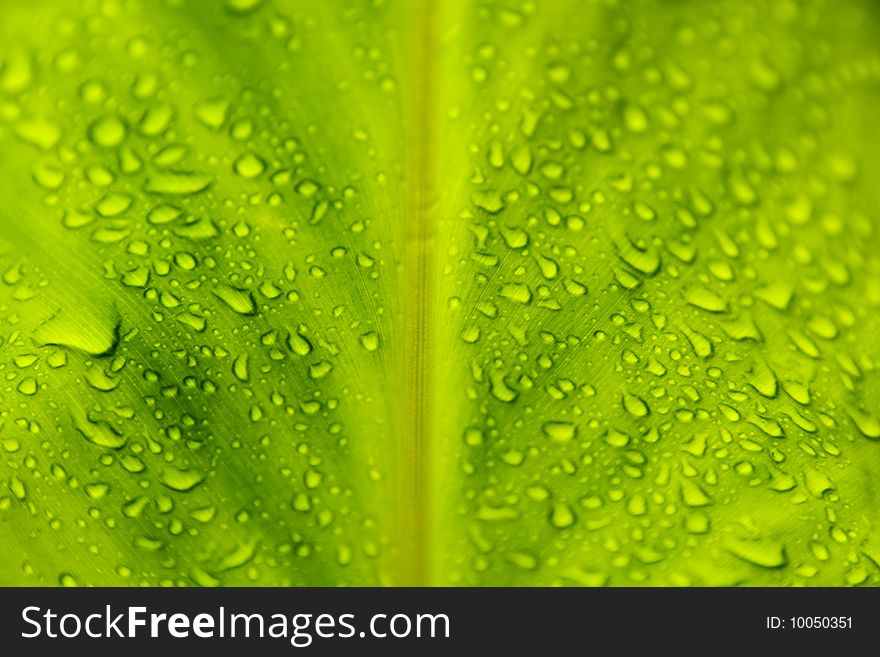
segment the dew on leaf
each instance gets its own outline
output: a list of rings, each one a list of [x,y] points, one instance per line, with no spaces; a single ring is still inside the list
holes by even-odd
[[[94,365],[86,371],[84,379],[92,388],[101,392],[110,392],[117,388],[120,382],[118,378],[115,379],[108,376],[101,367]]]
[[[551,524],[558,529],[562,529],[570,527],[576,523],[576,517],[572,509],[569,505],[562,503],[555,503],[551,511],[550,519]]]
[[[34,396],[38,391],[39,387],[35,378],[29,377],[21,380],[17,387],[18,392],[26,396]]]
[[[216,237],[219,233],[218,229],[212,220],[206,217],[199,217],[197,218],[192,218],[182,225],[178,225],[173,228],[174,234],[195,241],[206,241]]]
[[[479,208],[490,214],[497,214],[504,208],[505,204],[500,194],[494,191],[481,191],[473,193],[472,202]]]
[[[511,388],[507,383],[502,373],[498,372],[493,372],[490,376],[490,389],[492,396],[499,400],[506,403],[510,403],[517,399],[518,395],[517,391]]]
[[[638,396],[629,393],[625,393],[622,398],[623,409],[632,416],[640,418],[647,416],[650,413],[649,408],[645,401]]]
[[[256,307],[253,295],[249,290],[242,289],[224,284],[214,287],[214,295],[221,300],[228,308],[241,315],[252,315],[256,313]]]
[[[867,438],[874,439],[880,438],[880,421],[877,416],[866,413],[855,408],[849,408],[848,413],[854,424],[861,434]]]
[[[232,370],[235,377],[239,380],[243,382],[249,381],[249,360],[247,355],[243,355],[236,358],[233,362]]]
[[[329,375],[333,368],[333,366],[329,361],[323,360],[309,365],[309,375],[312,379],[319,380]]]
[[[768,539],[762,539],[746,540],[730,538],[725,543],[726,549],[735,556],[753,565],[765,568],[780,568],[788,565],[788,558],[784,547],[782,543]]]
[[[204,481],[206,475],[202,472],[194,469],[181,469],[170,466],[163,468],[159,476],[159,481],[169,489],[180,492],[187,492],[192,490]]]
[[[215,130],[219,129],[225,124],[229,110],[229,105],[228,101],[221,99],[213,99],[196,105],[194,111],[197,118],[206,126]]]
[[[61,130],[58,125],[44,119],[33,119],[20,122],[16,125],[16,134],[25,141],[45,151],[49,150],[55,147],[61,138],[62,134]]]
[[[508,283],[501,286],[500,293],[502,297],[521,304],[527,304],[531,302],[532,298],[532,293],[530,289],[527,285],[520,283]]]
[[[723,298],[714,292],[703,286],[693,286],[686,289],[684,295],[685,300],[690,304],[696,307],[707,311],[716,313],[723,312],[727,309],[727,303]]]
[[[628,130],[634,133],[644,133],[648,128],[648,116],[644,109],[636,103],[628,102],[623,106],[623,114],[624,122]]]
[[[552,440],[564,443],[573,439],[576,434],[576,426],[570,422],[560,421],[551,421],[543,424],[542,429],[545,435]]]
[[[171,196],[187,196],[206,191],[211,185],[214,179],[209,175],[191,172],[169,172],[155,173],[148,177],[144,185],[144,191],[155,194]]]
[[[132,205],[132,198],[124,194],[109,194],[98,201],[95,206],[96,212],[101,216],[107,218],[119,216],[125,212]]]
[[[256,178],[265,171],[266,166],[264,161],[258,156],[253,153],[245,153],[237,158],[234,163],[234,171],[240,176],[244,178]]]
[[[375,331],[369,331],[360,335],[359,341],[362,347],[366,350],[372,352],[378,350],[380,345],[379,334]]]
[[[34,340],[41,345],[54,345],[71,348],[91,355],[100,356],[112,353],[116,347],[119,337],[119,319],[114,311],[108,310],[89,309],[89,311],[78,314],[65,310],[60,311],[35,330]]]
[[[112,148],[117,146],[123,142],[127,134],[127,128],[121,119],[115,114],[107,114],[94,121],[89,128],[89,138],[97,145],[103,148]]]
[[[144,136],[153,137],[160,135],[167,130],[173,116],[174,112],[171,106],[166,104],[160,104],[148,109],[142,117],[139,126],[139,130]]]
[[[85,439],[95,445],[111,449],[119,449],[125,445],[127,441],[127,437],[123,435],[114,427],[108,423],[103,421],[93,421],[83,415],[74,415],[74,421],[76,428]]]
[[[465,443],[469,446],[474,447],[481,445],[483,442],[483,432],[479,428],[473,427],[469,427],[464,432],[463,438]]]
[[[312,342],[298,331],[291,331],[288,337],[288,345],[294,353],[300,356],[306,356],[313,350]]]

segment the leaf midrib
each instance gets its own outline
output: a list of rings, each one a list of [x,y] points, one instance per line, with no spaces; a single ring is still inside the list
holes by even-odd
[[[432,256],[433,220],[432,215],[434,138],[430,106],[433,98],[435,43],[434,33],[435,9],[433,0],[419,0],[414,3],[409,46],[414,55],[409,72],[411,92],[405,109],[407,168],[411,175],[411,183],[406,185],[404,207],[406,212],[403,277],[405,332],[404,336],[402,409],[398,471],[400,510],[397,535],[401,557],[397,583],[406,586],[424,586],[430,582],[430,486],[428,460],[431,437],[432,375],[430,328],[432,323],[431,286],[434,265]]]

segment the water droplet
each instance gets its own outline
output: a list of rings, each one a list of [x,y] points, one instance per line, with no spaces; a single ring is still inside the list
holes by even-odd
[[[332,364],[328,361],[325,360],[314,363],[309,366],[309,375],[312,379],[319,380],[329,375],[333,368]]]
[[[214,290],[214,295],[226,304],[230,309],[239,314],[244,315],[252,315],[256,313],[256,307],[253,295],[250,291],[223,284],[217,286]]]
[[[572,509],[569,505],[562,503],[556,503],[553,506],[550,516],[550,521],[553,526],[560,529],[563,529],[574,525],[576,521],[576,517]]]
[[[174,113],[173,109],[170,105],[164,104],[160,104],[150,108],[144,113],[139,126],[140,131],[144,136],[151,137],[159,136],[167,130],[173,117]]]
[[[853,422],[859,431],[866,437],[872,439],[876,439],[880,438],[880,420],[875,416],[870,415],[854,408],[850,408],[848,412]]]
[[[751,540],[744,540],[729,538],[726,543],[727,550],[739,558],[754,565],[765,568],[780,568],[789,564],[784,547],[781,543],[767,539]]]
[[[793,288],[788,282],[782,281],[776,281],[755,291],[755,296],[778,310],[786,310],[790,302],[793,295]]]
[[[513,402],[518,397],[518,393],[507,384],[503,375],[499,372],[494,372],[490,374],[490,391],[493,396],[500,401],[507,403]]]
[[[118,317],[114,311],[103,311],[83,307],[78,315],[65,311],[61,311],[48,320],[34,332],[34,338],[39,344],[62,346],[78,350],[91,355],[100,356],[110,354],[115,350],[119,337]]]
[[[375,331],[369,331],[362,334],[359,339],[361,346],[368,351],[372,352],[378,350],[380,345],[379,334]]]
[[[707,288],[700,286],[693,286],[686,289],[684,296],[685,300],[690,304],[694,306],[710,312],[724,312],[727,308],[727,302],[721,297]]]
[[[514,565],[524,570],[532,571],[538,569],[538,560],[536,556],[532,554],[524,552],[513,552],[507,555],[507,559]]]
[[[220,129],[226,122],[229,109],[229,103],[222,99],[214,99],[195,105],[195,111],[196,117],[205,125],[212,129]]]
[[[213,178],[205,174],[189,172],[163,172],[155,173],[149,177],[144,185],[144,191],[156,194],[174,196],[185,196],[203,192],[211,186]]]
[[[41,119],[32,119],[18,123],[16,127],[16,134],[25,141],[45,151],[49,150],[55,147],[62,135],[61,129],[54,123]]]
[[[24,395],[28,396],[32,396],[36,394],[38,390],[38,385],[36,379],[29,377],[22,380],[17,387],[18,392]]]
[[[467,445],[474,447],[481,445],[483,442],[483,432],[479,428],[471,427],[465,430],[463,435],[464,441]]]
[[[191,469],[186,470],[168,466],[163,469],[159,477],[160,482],[167,487],[173,490],[181,492],[187,492],[193,489],[203,482],[205,478],[205,474],[197,470]]]
[[[251,13],[257,10],[264,0],[226,0],[225,5],[228,10],[234,14],[242,15]]]
[[[106,218],[110,218],[118,216],[126,212],[132,203],[132,199],[129,195],[115,193],[105,196],[96,203],[95,208],[96,212],[101,216]]]
[[[567,442],[573,439],[576,435],[577,427],[573,424],[569,422],[559,421],[551,421],[543,424],[542,429],[545,435],[551,439],[560,442]]]
[[[644,109],[639,104],[628,102],[623,106],[623,113],[624,123],[629,131],[636,133],[642,133],[648,130],[648,116]]]
[[[689,479],[683,479],[680,486],[682,500],[687,507],[701,507],[711,504],[711,499],[699,485]]]
[[[522,249],[529,245],[529,235],[525,230],[515,227],[503,227],[501,230],[502,237],[509,248],[514,249]]]
[[[234,169],[237,174],[245,178],[255,178],[264,172],[266,166],[264,161],[256,155],[252,153],[245,153],[237,158],[234,164]]]
[[[834,485],[830,478],[824,473],[811,467],[804,468],[804,477],[807,490],[815,497],[820,498],[827,492],[834,489]]]
[[[499,193],[494,191],[478,191],[473,194],[472,200],[474,204],[479,208],[490,214],[498,214],[504,207],[504,202]]]
[[[608,444],[614,447],[621,448],[627,446],[630,441],[630,436],[625,433],[613,428],[612,428],[607,431],[603,437],[603,440]]]
[[[641,418],[646,416],[650,413],[648,406],[644,400],[634,394],[625,393],[622,397],[622,404],[625,411],[636,417]]]
[[[530,303],[532,299],[532,293],[530,289],[526,284],[518,283],[509,283],[501,286],[500,292],[501,296],[517,303],[526,304]]]
[[[60,573],[58,580],[60,587],[76,587],[80,586],[78,581],[72,574],[68,573]]]
[[[126,137],[127,129],[122,120],[116,114],[108,114],[101,117],[91,124],[89,131],[89,138],[97,145],[104,148],[112,148],[121,144]]]
[[[102,421],[94,421],[84,416],[74,416],[74,423],[77,429],[84,438],[95,445],[111,449],[119,449],[126,444],[127,438],[119,432],[110,424]]]
[[[94,365],[86,371],[85,378],[87,383],[93,388],[102,392],[110,392],[118,387],[120,380],[109,377],[101,367]]]
[[[303,335],[298,331],[292,331],[288,337],[288,345],[293,352],[300,356],[307,356],[313,349],[311,342]]]
[[[242,382],[246,382],[249,380],[248,357],[246,354],[238,357],[234,360],[232,369],[234,376]]]

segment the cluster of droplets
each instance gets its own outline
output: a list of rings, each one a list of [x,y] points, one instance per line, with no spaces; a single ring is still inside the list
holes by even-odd
[[[0,309],[4,330],[3,438],[0,444],[0,525],[23,535],[7,559],[18,559],[24,584],[335,584],[378,581],[385,530],[377,527],[374,497],[383,474],[378,457],[352,438],[371,435],[373,446],[387,430],[379,409],[385,325],[383,269],[388,265],[373,199],[361,197],[362,178],[373,170],[374,150],[328,172],[325,149],[366,151],[364,130],[333,145],[334,122],[306,123],[320,118],[302,104],[298,86],[277,85],[263,57],[319,86],[335,82],[304,50],[302,36],[319,29],[350,29],[318,22],[342,17],[277,12],[258,0],[232,0],[198,17],[207,23],[194,39],[183,38],[193,17],[180,10],[119,16],[109,2],[105,12],[69,25],[72,47],[54,52],[4,46],[0,53],[0,139],[30,171],[15,172],[24,188],[21,210],[40,216],[24,226],[8,215],[0,218],[0,230],[18,251],[4,256]],[[232,32],[230,46],[246,54],[239,66],[212,71],[211,33]],[[360,54],[378,95],[393,103],[394,83],[377,50]],[[159,22],[171,20],[178,26],[159,40],[154,34]],[[61,561],[69,564],[62,574],[48,570]],[[5,570],[0,581],[20,581]]]
[[[475,10],[487,42],[461,54],[476,96],[493,98],[493,107],[475,124],[449,110],[449,131],[471,139],[471,196],[458,208],[459,240],[445,271],[449,311],[460,325],[457,350],[466,355],[465,396],[472,409],[464,431],[460,468],[469,482],[459,507],[470,527],[450,581],[596,584],[864,584],[878,581],[879,546],[860,469],[876,452],[880,429],[876,403],[878,272],[876,221],[867,202],[858,146],[845,131],[848,88],[877,83],[880,60],[862,45],[851,52],[838,42],[846,23],[823,24],[823,48],[840,48],[832,68],[806,48],[811,22],[833,9],[781,4],[767,23],[757,5],[737,4],[737,23],[724,22],[733,7],[631,10],[591,5],[582,18],[609,26],[608,34],[584,37],[575,26],[552,36],[542,30],[549,10],[524,2],[516,20],[494,10]]]

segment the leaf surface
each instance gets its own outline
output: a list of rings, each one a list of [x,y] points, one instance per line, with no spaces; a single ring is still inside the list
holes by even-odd
[[[880,392],[880,261],[877,256],[878,141],[871,123],[880,106],[877,8],[872,3],[648,2],[186,2],[13,3],[0,9],[0,423],[0,583],[7,585],[604,585],[855,585],[880,583],[880,531],[876,521]]]

